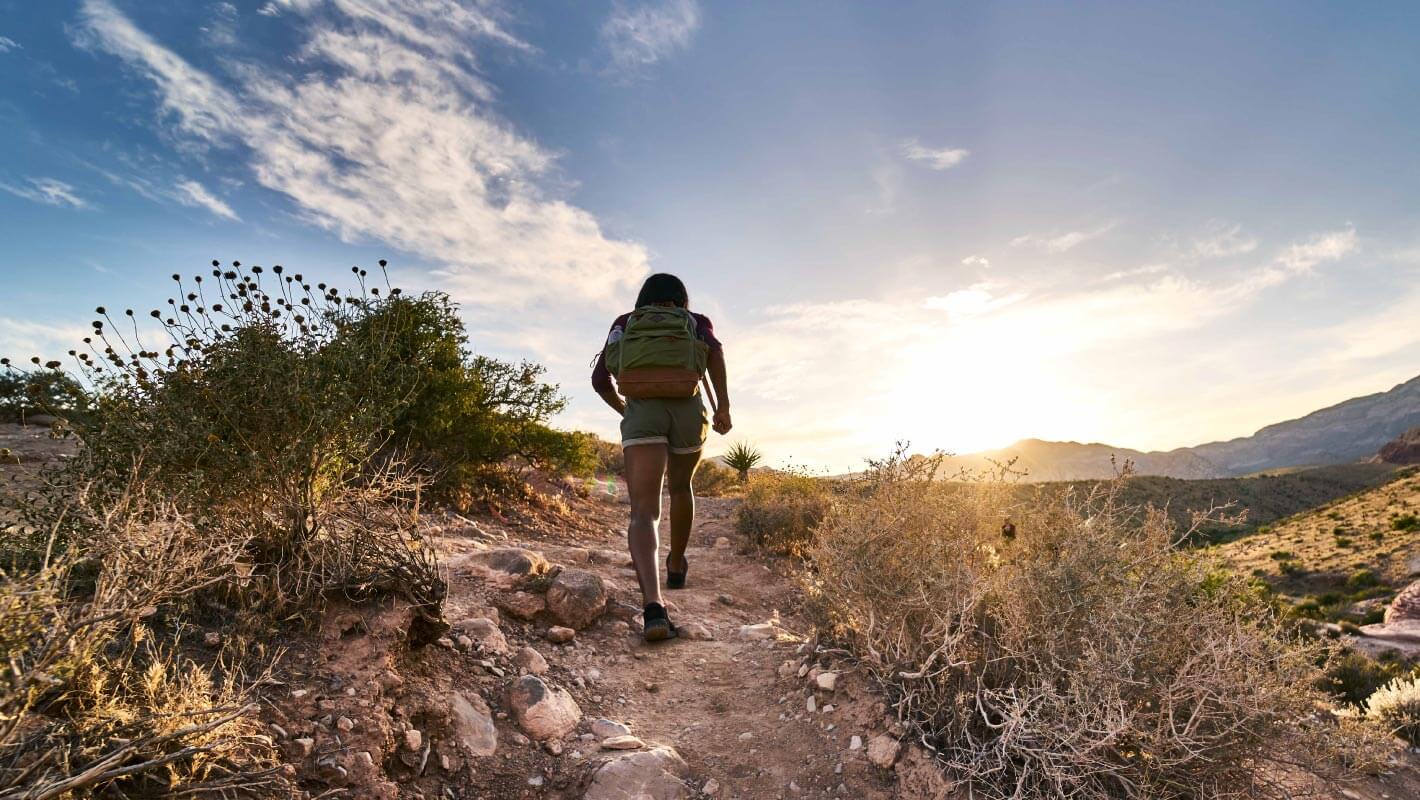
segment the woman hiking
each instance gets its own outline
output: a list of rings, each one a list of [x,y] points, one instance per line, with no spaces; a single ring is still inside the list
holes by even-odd
[[[603,400],[623,417],[620,427],[630,504],[629,549],[643,596],[644,640],[661,641],[677,635],[663,604],[659,580],[658,535],[663,477],[669,481],[671,541],[666,564],[666,589],[684,588],[689,568],[686,553],[694,515],[692,480],[711,424],[700,389],[707,372],[713,389],[713,430],[723,435],[732,428],[722,347],[707,316],[689,312],[688,292],[679,277],[662,273],[648,277],[636,298],[635,310],[616,318],[593,370],[592,384]]]

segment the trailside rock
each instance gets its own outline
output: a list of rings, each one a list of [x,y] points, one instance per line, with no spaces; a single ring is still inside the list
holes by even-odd
[[[602,579],[594,573],[576,569],[564,569],[554,579],[546,594],[547,609],[563,625],[579,630],[594,624],[606,610],[609,594]]]
[[[608,738],[627,735],[631,733],[630,729],[624,724],[620,722],[604,718],[599,718],[591,724],[591,733],[599,738]]]
[[[469,637],[479,649],[485,652],[496,654],[507,654],[510,648],[499,626],[490,619],[479,617],[461,620],[453,626],[453,630],[458,633]]]
[[[778,629],[774,624],[766,622],[741,626],[739,630],[740,637],[744,639],[757,640],[771,639],[777,637]]]
[[[527,549],[514,547],[505,547],[474,553],[468,556],[468,563],[486,573],[490,580],[502,586],[508,587],[518,585],[529,579],[544,575],[550,570],[550,564],[541,554]]]
[[[508,702],[515,718],[522,729],[534,740],[560,739],[575,729],[581,718],[582,711],[572,696],[563,689],[551,687],[536,676],[527,675],[514,682],[510,688]]]
[[[546,633],[546,637],[548,641],[559,644],[564,644],[570,642],[575,638],[576,632],[571,628],[559,626],[551,626]]]
[[[514,656],[512,660],[515,665],[534,675],[544,675],[548,670],[548,663],[539,651],[529,646],[523,646]]]
[[[687,622],[677,626],[679,635],[689,640],[696,641],[709,641],[714,640],[714,636],[710,629],[704,624],[697,622]]]
[[[1416,581],[1405,588],[1396,596],[1385,612],[1384,623],[1389,624],[1405,620],[1420,620],[1420,581]]]
[[[901,750],[901,744],[896,738],[885,733],[872,739],[869,743],[867,749],[867,756],[870,762],[881,768],[890,768],[896,762]]]
[[[532,620],[546,608],[546,600],[540,595],[522,591],[515,591],[494,596],[491,601],[495,607],[515,618],[525,620]]]
[[[478,694],[454,692],[450,695],[449,708],[451,727],[458,742],[473,756],[492,756],[497,750],[497,732],[488,705]]]
[[[684,781],[690,772],[687,765],[674,749],[666,746],[659,746],[650,749],[631,752],[609,759],[596,768],[589,786],[583,796],[583,800],[683,800],[691,795]]]
[[[832,692],[836,690],[838,678],[838,673],[832,672],[820,672],[815,679],[816,687],[820,690],[828,692]]]

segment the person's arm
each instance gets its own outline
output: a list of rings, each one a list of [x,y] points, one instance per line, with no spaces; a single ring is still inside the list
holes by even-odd
[[[713,429],[722,435],[727,434],[732,428],[732,421],[730,411],[730,401],[727,388],[727,379],[725,359],[721,348],[716,348],[710,351],[708,361],[708,371],[717,404],[715,408],[713,419]]]
[[[616,391],[613,384],[612,378],[605,362],[605,350],[599,354],[592,373],[592,385],[597,394],[614,410],[620,415],[624,416],[625,408],[625,403]]]

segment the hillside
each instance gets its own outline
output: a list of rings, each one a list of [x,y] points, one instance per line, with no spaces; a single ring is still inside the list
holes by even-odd
[[[1420,464],[1420,425],[1407,431],[1399,437],[1383,446],[1372,461],[1376,462],[1403,465],[1409,465]]]
[[[1026,472],[1026,481],[1049,481],[1106,479],[1127,460],[1134,464],[1136,474],[1190,479],[1232,477],[1289,467],[1340,464],[1371,458],[1387,443],[1420,424],[1420,375],[1385,392],[1354,398],[1295,419],[1266,426],[1250,436],[1167,451],[1141,451],[1099,443],[1057,442],[1029,438],[1002,449],[955,456],[947,462],[950,469],[980,470],[1015,459],[1016,468]]]
[[[1420,488],[1420,471],[1409,468],[1388,483],[1285,519],[1254,534],[1216,548],[1221,557],[1240,571],[1260,577],[1279,592],[1305,605],[1303,610],[1326,619],[1353,616],[1357,622],[1379,615],[1381,604],[1420,572]]]
[[[1128,481],[1123,491],[1123,501],[1132,505],[1149,505],[1168,508],[1176,525],[1183,531],[1190,526],[1194,512],[1204,512],[1230,503],[1229,515],[1246,514],[1242,525],[1206,525],[1200,530],[1206,534],[1248,531],[1386,483],[1394,478],[1395,466],[1369,463],[1329,466],[1234,478],[1187,479],[1159,476],[1138,476]],[[1087,492],[1095,481],[1060,481],[1033,485],[1027,489],[1048,492],[1072,488]]]

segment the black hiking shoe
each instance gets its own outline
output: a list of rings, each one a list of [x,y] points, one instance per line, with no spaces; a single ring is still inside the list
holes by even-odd
[[[663,606],[657,603],[652,603],[645,606],[643,614],[643,639],[647,642],[655,642],[674,638],[678,635],[675,626],[671,623]]]
[[[677,572],[671,569],[669,555],[666,562],[666,585],[668,589],[678,590],[685,587],[689,567],[688,558],[683,556],[682,559],[685,565],[685,570]]]

